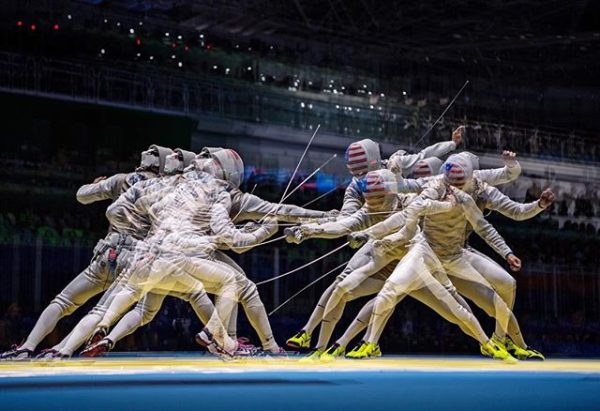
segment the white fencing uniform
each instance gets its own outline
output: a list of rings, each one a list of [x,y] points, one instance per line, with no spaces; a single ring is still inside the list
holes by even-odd
[[[120,235],[131,240],[132,244],[126,253],[121,252],[122,265],[125,269],[133,257],[134,248],[138,241],[145,238],[150,227],[150,222],[148,218],[135,212],[135,203],[143,197],[153,195],[159,198],[176,185],[181,176],[164,176],[141,181],[121,195],[108,207],[106,214],[112,228]],[[96,305],[73,329],[61,342],[52,348],[53,351],[69,356],[90,336],[105,313],[115,294],[122,289],[129,271],[120,268],[118,277],[114,280]],[[196,306],[200,306],[206,301],[199,297]]]
[[[485,279],[462,256],[462,245],[465,239],[466,224],[468,220],[479,235],[497,252],[505,258],[512,253],[502,238],[484,218],[472,197],[454,189],[454,193],[462,200],[462,205],[447,213],[424,217],[422,232],[419,238],[427,243],[427,247],[419,246],[409,260],[422,267],[419,261],[431,257],[427,254],[430,250],[438,257],[444,271],[450,276],[467,279],[489,289],[493,299],[495,315],[503,329],[506,329],[511,312],[508,306]],[[405,263],[399,265],[377,297],[372,318],[367,335],[367,341],[376,343],[387,320],[400,294],[427,286],[427,281],[409,281],[411,274],[424,277],[429,280],[425,271],[411,270],[410,264]],[[419,197],[434,199],[443,198],[447,192],[445,185],[441,180],[430,183],[433,190],[427,190]],[[473,173],[469,163],[463,162],[458,174],[454,174],[454,167],[447,173],[458,181],[469,183]],[[394,240],[411,238],[413,234],[406,236],[407,232],[416,232],[418,219],[413,219],[399,232],[390,236]],[[454,313],[468,321],[469,327],[480,335],[478,322],[459,310]]]
[[[26,350],[34,351],[39,343],[53,330],[60,319],[72,313],[80,306],[94,296],[108,288],[112,282],[123,260],[122,254],[131,246],[131,241],[115,232],[111,226],[106,237],[98,242],[94,249],[94,256],[89,265],[66,286],[50,303],[42,313],[26,340],[19,348]],[[116,200],[120,194],[139,181],[155,176],[154,172],[142,170],[127,174],[118,174],[99,182],[82,186],[77,192],[77,200],[84,205],[103,200]]]
[[[475,170],[473,174],[481,180],[493,185],[503,184],[512,181],[518,177],[521,171],[520,165],[516,162],[500,168],[485,170]],[[354,177],[345,192],[343,206],[341,210],[342,214],[338,219],[344,218],[345,214],[354,212],[360,209],[364,203],[363,190],[361,190],[361,178]],[[335,288],[333,283],[322,295],[302,330],[311,335],[323,318],[325,306]],[[399,192],[420,192],[428,184],[442,181],[442,176],[436,176],[416,179],[400,178],[396,177]],[[412,293],[418,299],[431,307],[448,320],[461,326],[462,324],[450,315],[431,298],[431,294],[426,290],[416,290]],[[361,321],[354,321],[344,339],[348,341],[364,329],[364,318],[370,317],[369,307],[372,307],[372,302],[362,313]],[[388,234],[391,230],[401,228],[405,220],[401,218],[394,226],[380,226],[384,233]],[[465,302],[458,294],[451,290],[457,300]],[[381,272],[383,280],[389,276],[389,272]],[[366,251],[371,244],[363,246],[366,247],[364,253],[368,255],[371,251]],[[374,238],[378,238],[375,232],[370,233]],[[358,263],[359,250],[355,255]],[[391,271],[394,267],[390,267],[387,271]],[[393,223],[392,218],[387,224]],[[346,346],[348,342],[339,345]],[[375,225],[372,230],[377,230]]]
[[[150,257],[149,268],[134,267],[128,280],[127,291],[116,296],[99,326],[109,326],[135,299],[157,287],[180,291],[190,291],[180,289],[182,283],[193,287],[196,280],[200,281],[208,292],[221,295],[218,306],[223,299],[237,303],[237,291],[235,285],[235,270],[213,259],[215,243],[233,249],[247,247],[262,241],[276,231],[276,226],[272,225],[262,226],[252,233],[244,233],[234,227],[229,217],[230,197],[225,184],[207,175],[197,180],[193,180],[179,185],[174,191],[158,202],[151,205],[150,210],[151,220],[156,227],[152,229],[152,235],[146,240],[155,255],[142,254],[144,259]],[[211,320],[218,330],[217,335],[222,338],[220,319],[214,315],[215,321]],[[225,316],[216,306],[220,317]]]
[[[506,302],[508,307],[512,310],[514,303],[514,297],[516,286],[514,278],[493,260],[481,253],[468,247],[463,251],[465,259],[489,282],[493,290],[487,285],[477,281],[468,280],[462,277],[449,274],[449,277],[460,293],[474,302],[492,316],[496,316],[496,309],[493,289]],[[483,184],[476,201],[481,208],[488,208],[499,212],[506,216],[515,220],[522,220],[531,218],[543,211],[537,201],[525,204],[514,202],[494,187]],[[337,342],[341,345],[346,345],[357,333],[367,320],[370,314],[370,306],[374,303],[370,301],[361,311],[348,330]],[[527,346],[523,340],[515,317],[511,310],[507,334],[520,346],[526,348]],[[377,233],[378,237],[397,228],[399,224],[391,224],[386,220],[388,227]],[[496,327],[496,334],[502,339],[503,333],[499,320]],[[411,291],[411,296],[415,297],[423,290]],[[371,228],[377,229],[378,225]],[[382,223],[381,228],[386,224]]]
[[[337,277],[335,281],[323,294],[308,324],[303,330],[311,334],[314,328],[309,328],[312,321],[315,327],[321,321],[321,326],[319,338],[316,348],[323,349],[328,343],[334,328],[342,314],[346,303],[356,298],[377,293],[395,265],[391,263],[401,258],[404,254],[404,249],[395,249],[383,255],[375,256],[371,250],[372,242],[367,242],[351,259],[342,273]],[[402,210],[413,196],[401,195],[379,191],[382,188],[395,186],[395,177],[387,169],[367,173],[367,183],[365,195],[368,204],[350,216],[323,224],[306,224],[290,230],[290,234],[295,231],[302,238],[337,238],[355,231],[362,230],[385,219],[388,214],[384,211]],[[420,211],[421,215],[442,212],[452,207],[450,203],[436,201],[422,201]],[[378,177],[383,180],[383,184],[372,184],[372,177]],[[398,218],[403,218],[402,213],[397,213]],[[382,214],[369,214],[373,212]],[[315,321],[314,316],[319,316]]]
[[[125,194],[109,208],[107,215],[113,224],[124,232],[136,233],[140,239],[146,236],[140,233],[147,232],[150,224],[148,217],[142,210],[167,194],[179,183],[195,178],[197,174],[193,171],[184,176],[174,176],[139,185]],[[230,215],[236,216],[235,222],[258,218],[268,214],[275,216],[280,220],[294,222],[302,218],[317,218],[327,216],[325,212],[305,209],[297,206],[285,204],[279,205],[264,201],[256,196],[242,192],[236,188],[231,188],[232,205]],[[223,253],[217,251],[214,258],[226,262],[238,272],[236,282],[241,302],[265,349],[277,351],[278,347],[274,340],[265,310],[254,283],[247,279],[242,269]],[[162,293],[148,293],[115,327],[107,338],[115,342],[132,332],[140,326],[147,323],[156,315],[166,295]],[[82,320],[80,336],[76,339],[72,338],[69,343],[58,347],[61,353],[69,355],[90,335],[104,314],[114,295],[120,291],[123,285],[122,279],[91,313],[89,318]],[[186,292],[171,291],[169,295],[188,301],[202,322],[206,323],[212,314],[214,307],[204,290],[195,293],[193,289]],[[231,317],[228,331],[230,335],[235,333],[236,326],[235,309]],[[181,289],[182,285],[176,286]]]
[[[452,293],[452,285],[447,278],[439,261],[427,243],[421,239],[419,234],[411,246],[407,254],[398,264],[375,299],[373,311],[364,340],[368,342],[377,344],[385,325],[397,303],[406,295],[412,294],[416,291],[425,290],[432,295],[431,301],[436,301],[444,307],[444,311],[451,313],[448,318],[456,318],[455,322],[469,335],[476,339],[481,344],[487,343],[488,339],[478,322],[468,307],[463,305],[464,301],[457,300]]]
[[[284,204],[280,205],[263,200],[254,195],[242,192],[238,189],[234,189],[230,192],[232,199],[230,215],[235,223],[247,220],[257,220],[267,215],[271,215],[284,222],[296,222],[301,219],[314,218],[321,218],[327,216],[327,212],[306,209],[293,205]],[[265,309],[254,283],[247,278],[241,267],[220,251],[215,253],[215,258],[228,263],[239,273],[236,280],[239,291],[239,298],[249,321],[259,336],[263,349],[275,352],[279,349],[275,342]],[[149,293],[136,305],[135,309],[126,314],[111,331],[107,338],[114,343],[134,331],[139,327],[151,321],[158,312],[165,297],[164,294]],[[172,293],[171,295],[190,302],[198,315],[197,303],[201,303],[205,308],[209,308],[204,298],[206,294],[203,290],[200,294],[180,293]],[[227,331],[230,337],[234,337],[236,328],[236,313],[234,308],[232,312]],[[204,324],[210,316],[213,308],[210,303],[210,311],[204,309],[199,317]]]
[[[524,341],[516,318],[512,310],[514,306],[516,291],[516,282],[512,276],[492,259],[472,248],[467,246],[463,251],[465,259],[488,281],[496,292],[500,295],[510,309],[511,313],[507,330],[503,330],[497,321],[495,333],[502,340],[506,331],[513,341],[523,348],[527,347]],[[515,202],[502,193],[496,188],[483,184],[478,191],[476,202],[480,208],[494,210],[514,220],[520,221],[534,217],[544,210],[537,201],[526,203]],[[488,288],[461,278],[451,278],[454,284],[461,294],[473,301],[489,315],[495,316],[493,301]]]

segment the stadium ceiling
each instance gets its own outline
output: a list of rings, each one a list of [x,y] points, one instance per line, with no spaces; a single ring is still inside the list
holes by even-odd
[[[187,30],[209,30],[245,38],[273,38],[295,44],[304,42],[313,47],[324,47],[344,50],[349,55],[368,54],[368,58],[378,58],[391,63],[401,58],[404,62],[433,63],[482,64],[490,72],[515,67],[567,71],[598,64],[600,53],[600,3],[587,0],[572,1],[556,0],[450,0],[441,1],[423,0],[413,2],[393,0],[113,0],[79,0],[71,3],[96,5],[104,11],[142,13],[147,17],[165,20]]]
[[[357,44],[375,45],[390,50],[437,53],[449,50],[475,50],[483,48],[496,51],[588,42],[600,40],[600,4],[587,0],[574,1],[554,0],[456,0],[434,1],[423,0],[411,2],[394,0],[210,0],[112,0],[84,0],[83,2],[165,16],[178,20],[180,24],[205,29],[218,27],[249,35],[257,33],[296,36],[302,38],[350,41]]]

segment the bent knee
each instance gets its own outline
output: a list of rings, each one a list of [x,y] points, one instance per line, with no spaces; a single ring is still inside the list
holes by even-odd
[[[78,304],[72,301],[65,296],[61,294],[59,294],[52,300],[50,304],[56,305],[61,311],[61,316],[66,316],[70,315],[79,308],[81,304]]]
[[[497,291],[506,302],[510,297],[510,299],[514,298],[513,296],[515,295],[517,287],[517,283],[515,279],[511,276],[510,278],[506,280],[501,284],[498,285],[498,287]]]
[[[374,307],[381,306],[382,304],[391,305],[396,301],[396,298],[399,294],[396,287],[393,283],[386,283],[378,294],[375,298]]]
[[[248,281],[238,290],[240,302],[244,304],[248,304],[252,302],[260,301],[259,293],[256,284],[250,280],[246,280]]]
[[[141,318],[140,322],[140,326],[147,324],[152,321],[155,317],[158,311],[154,310],[150,310],[152,311],[147,311],[143,312]]]

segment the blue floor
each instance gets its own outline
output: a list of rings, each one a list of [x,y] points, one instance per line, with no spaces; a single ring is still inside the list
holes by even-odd
[[[498,410],[506,411],[525,410],[533,411],[564,410],[600,410],[600,375],[579,373],[467,372],[406,372],[396,371],[374,372],[242,372],[214,374],[180,373],[122,375],[91,375],[0,378],[0,411],[62,410],[111,411],[116,410],[139,411],[178,410],[292,410],[315,411],[344,410]]]

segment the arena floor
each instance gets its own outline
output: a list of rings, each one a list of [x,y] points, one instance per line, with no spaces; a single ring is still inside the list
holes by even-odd
[[[521,362],[513,366],[481,358],[459,357],[387,357],[376,360],[361,361],[341,360],[330,363],[309,365],[299,364],[297,359],[250,359],[227,362],[193,353],[178,355],[116,354],[100,359],[80,360],[76,359],[57,362],[0,362],[0,409],[4,411],[23,410],[174,410],[311,410],[373,410],[386,409],[409,410],[559,410],[600,410],[600,360],[551,360],[544,362]]]

